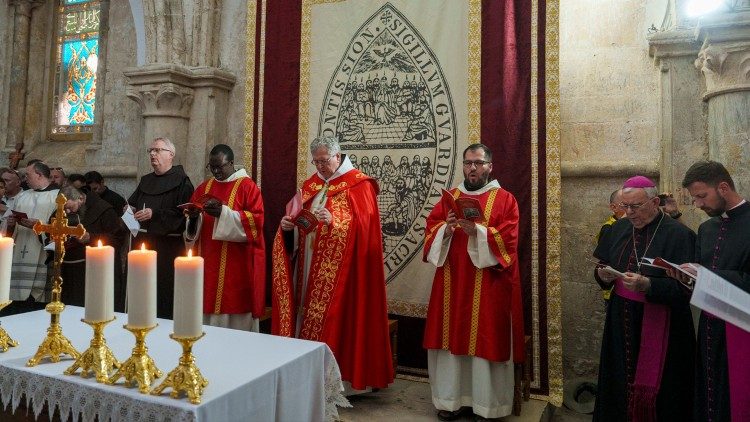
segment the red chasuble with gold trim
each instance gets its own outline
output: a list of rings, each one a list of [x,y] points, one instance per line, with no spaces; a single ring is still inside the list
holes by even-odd
[[[273,311],[272,330],[274,334],[292,337],[296,334],[298,312],[302,312],[299,338],[325,342],[332,349],[342,374],[342,379],[351,383],[354,390],[369,387],[384,388],[394,380],[389,339],[380,219],[376,200],[378,188],[374,180],[357,170],[351,170],[343,175],[332,180],[328,187],[326,207],[334,217],[330,225],[320,224],[309,236],[315,236],[311,250],[305,250],[305,235],[299,235],[296,255],[286,249],[283,232],[279,228],[273,244],[272,285]],[[325,182],[316,174],[303,183],[302,190],[304,209],[310,209],[314,198],[324,187]],[[312,255],[304,298],[294,294],[301,291],[305,253]]]
[[[487,226],[486,234],[490,252],[499,263],[495,266],[482,269],[475,267],[468,253],[468,235],[459,228],[454,231],[444,265],[436,269],[429,305],[423,345],[427,349],[444,349],[455,355],[477,356],[494,362],[509,361],[512,335],[513,360],[521,363],[524,359],[524,330],[517,249],[519,213],[517,203],[513,195],[501,188],[495,188],[478,195],[467,195],[456,188],[451,191],[455,197],[469,196],[478,200],[483,208]],[[424,250],[425,262],[438,231],[444,225],[449,207],[441,201],[437,204],[428,217]]]
[[[204,276],[204,314],[238,314],[251,312],[255,318],[262,317],[265,309],[265,247],[263,235],[263,223],[264,209],[260,190],[250,177],[241,177],[233,181],[221,182],[212,178],[202,183],[194,192],[190,202],[195,202],[206,193],[215,196],[231,209],[239,212],[247,242],[219,241],[212,239],[215,218],[205,213],[200,235],[201,255],[205,259]]]

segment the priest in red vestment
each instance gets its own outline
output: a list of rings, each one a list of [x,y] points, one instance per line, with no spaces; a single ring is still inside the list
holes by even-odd
[[[514,363],[524,360],[523,323],[519,269],[517,252],[519,213],[516,199],[495,180],[489,181],[492,165],[492,153],[484,144],[472,144],[463,153],[464,182],[450,192],[454,198],[473,198],[477,200],[483,215],[473,221],[459,218],[446,197],[439,202],[428,216],[423,259],[437,267],[430,298],[423,346],[428,350],[428,367],[433,399],[440,420],[453,420],[472,410],[478,417],[495,418],[509,415],[512,411],[514,380]]]
[[[199,253],[205,260],[204,275],[204,324],[244,330],[258,331],[258,321],[265,309],[265,247],[263,235],[263,223],[264,209],[260,190],[244,169],[234,170],[232,148],[223,144],[218,144],[211,150],[207,167],[214,176],[200,184],[191,197],[191,206],[185,210],[191,218],[185,232],[186,241],[190,244],[198,241]]]
[[[373,179],[354,168],[349,158],[341,153],[337,138],[321,137],[311,142],[310,149],[317,172],[304,182],[300,192],[302,208],[311,212],[314,218],[312,231],[300,230],[303,225],[296,213],[284,216],[273,244],[272,285],[273,314],[272,329],[273,334],[325,342],[332,349],[342,374],[347,394],[370,388],[384,388],[394,380],[389,339],[380,219],[376,198],[379,187]]]

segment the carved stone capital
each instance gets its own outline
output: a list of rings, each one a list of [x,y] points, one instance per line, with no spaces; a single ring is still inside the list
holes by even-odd
[[[649,46],[649,54],[657,63],[661,60],[673,57],[691,56],[695,57],[700,49],[700,43],[695,39],[694,30],[690,29],[675,29],[667,31],[655,33],[648,38]]]
[[[743,12],[739,13],[725,14],[701,22],[696,30],[697,37],[703,44],[694,65],[705,75],[706,91],[703,97],[705,101],[714,96],[729,92],[750,91],[750,12]]]
[[[160,84],[147,84],[129,87],[126,92],[127,96],[135,101],[141,106],[141,110],[144,117],[151,117],[155,116],[164,117],[176,117],[188,119],[193,101],[193,89],[173,83],[162,83]]]
[[[140,104],[144,117],[157,116],[189,118],[194,95],[194,89],[208,87],[228,92],[234,86],[236,79],[233,74],[217,68],[192,68],[175,64],[161,64],[157,63],[135,68],[125,69],[124,74],[128,79],[130,86],[126,92],[129,97]]]

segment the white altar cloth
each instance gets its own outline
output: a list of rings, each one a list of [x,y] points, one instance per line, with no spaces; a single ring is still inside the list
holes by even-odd
[[[160,396],[141,394],[136,387],[125,387],[122,378],[113,386],[97,383],[93,377],[83,378],[78,374],[69,376],[62,373],[75,362],[67,357],[59,363],[50,363],[47,359],[35,367],[26,367],[27,360],[32,357],[46,335],[50,317],[44,310],[2,318],[2,326],[20,345],[0,354],[0,399],[4,408],[10,404],[15,412],[23,395],[30,401],[34,412],[38,417],[46,401],[51,416],[58,407],[64,416],[70,411],[75,415],[80,414],[83,421],[114,421],[204,421],[211,422],[234,421],[319,421],[337,418],[336,405],[345,406],[349,403],[341,396],[342,386],[340,373],[334,357],[327,344],[208,326],[204,326],[205,336],[193,346],[196,363],[209,384],[204,390],[201,405],[192,405],[183,394],[180,400],[169,397],[170,387]],[[150,332],[146,341],[150,355],[165,375],[151,385],[155,388],[177,364],[182,346],[169,338],[173,324],[171,320],[159,319],[157,328]],[[62,332],[80,352],[86,351],[92,336],[92,329],[81,321],[84,308],[67,306],[61,317]],[[117,319],[105,327],[105,339],[121,363],[129,357],[134,345],[134,336],[123,328],[128,315],[117,314]]]

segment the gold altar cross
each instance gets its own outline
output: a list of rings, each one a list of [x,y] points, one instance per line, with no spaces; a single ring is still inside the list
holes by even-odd
[[[87,232],[82,224],[72,227],[68,226],[68,219],[64,209],[67,199],[62,193],[59,193],[56,199],[57,208],[54,216],[51,220],[50,224],[45,224],[38,220],[33,227],[34,232],[38,235],[47,232],[55,244],[55,251],[54,266],[55,277],[59,276],[60,265],[65,253],[64,242],[70,236],[82,237]]]
[[[62,279],[61,274],[61,265],[65,252],[64,242],[70,236],[82,237],[86,232],[84,226],[80,224],[74,227],[69,227],[67,216],[64,209],[67,199],[63,194],[59,193],[56,199],[56,213],[49,224],[44,224],[39,221],[35,223],[33,229],[36,234],[47,233],[55,244],[55,255],[53,269],[53,277],[52,300],[45,308],[51,315],[51,321],[50,326],[47,330],[47,336],[40,345],[35,355],[27,362],[27,366],[35,366],[43,359],[48,358],[53,362],[59,362],[61,355],[69,355],[75,359],[79,358],[80,354],[63,334],[59,321],[59,316],[65,307],[61,300]]]

